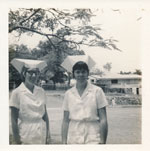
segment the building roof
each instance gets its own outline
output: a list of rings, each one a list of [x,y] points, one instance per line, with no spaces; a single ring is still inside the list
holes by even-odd
[[[92,75],[88,78],[102,79],[142,79],[142,76],[141,75],[131,74],[119,74],[115,73],[117,74],[113,73],[109,73],[102,76],[96,75]]]

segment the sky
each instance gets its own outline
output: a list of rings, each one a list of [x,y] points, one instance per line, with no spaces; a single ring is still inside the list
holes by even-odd
[[[125,9],[119,9],[119,11],[112,11],[112,9],[103,9],[103,11],[102,15],[98,15],[96,18],[95,22],[99,22],[102,24],[103,34],[106,37],[112,37],[118,41],[116,44],[118,48],[122,50],[120,53],[120,51],[103,49],[104,48],[89,48],[87,54],[90,54],[96,60],[98,65],[100,66],[107,63],[107,62],[111,62],[112,64],[112,72],[117,72],[124,71],[126,72],[131,71],[135,71],[135,69],[141,69],[141,53],[142,49],[141,44],[142,46],[141,40],[141,36],[142,28],[141,23],[142,25],[142,17],[140,20],[136,20],[143,16],[142,15],[143,11],[140,9],[127,8]]]
[[[83,49],[86,54],[91,56],[96,63],[96,67],[102,70],[103,70],[103,64],[104,66],[107,62],[111,63],[112,67],[111,72],[116,73],[121,72],[119,71],[129,72],[129,71],[133,72],[137,69],[141,69],[141,42],[142,22],[143,18],[142,17],[143,13],[145,13],[145,10],[141,8],[117,8],[118,11],[114,11],[117,9],[112,7],[108,8],[96,8],[99,10],[95,12],[97,17],[93,17],[90,24],[100,24],[100,28],[102,28],[101,35],[102,33],[102,37],[107,38],[113,37],[115,39],[119,41],[116,44],[118,48],[122,50],[122,51],[113,50],[109,50],[99,47],[92,47],[82,46],[81,49]],[[39,41],[42,37],[36,34],[34,37],[22,36],[18,42],[14,37],[15,36],[9,35],[10,44],[11,43],[25,44],[29,47],[32,48],[36,47]]]

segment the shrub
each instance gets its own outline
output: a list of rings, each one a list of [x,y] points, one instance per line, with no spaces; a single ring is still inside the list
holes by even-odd
[[[142,104],[142,100],[140,96],[107,96],[107,98],[109,105],[112,105],[112,100],[114,97],[116,105],[141,105]]]

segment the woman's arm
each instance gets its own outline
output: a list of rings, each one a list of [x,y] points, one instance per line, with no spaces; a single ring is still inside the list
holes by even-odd
[[[12,127],[13,141],[14,144],[21,144],[21,142],[19,134],[18,121],[19,109],[18,109],[14,107],[10,107],[11,111],[11,121]]]
[[[44,114],[43,119],[46,123],[46,144],[50,144],[50,138],[51,140],[50,135],[49,124],[49,120],[47,112],[46,105],[45,106],[45,116]]]
[[[107,115],[106,111],[106,107],[104,107],[99,109],[98,110],[98,114],[100,122],[100,132],[101,144],[106,144],[108,130]]]
[[[64,115],[62,125],[62,142],[63,144],[67,144],[67,137],[68,133],[69,121],[69,111],[64,111]]]

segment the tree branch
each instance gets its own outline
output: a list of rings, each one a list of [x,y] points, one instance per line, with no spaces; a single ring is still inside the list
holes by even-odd
[[[19,25],[21,25],[28,20],[38,12],[41,10],[40,8],[36,10],[34,10],[36,11],[27,18],[20,22]]]
[[[47,38],[50,43],[54,48],[55,50],[56,48],[56,47],[52,42],[50,38],[46,35]]]
[[[49,10],[46,10],[54,16],[54,17],[59,23],[60,24],[63,26],[68,28],[71,29],[69,26],[65,25],[61,22],[60,21],[56,16],[54,13]],[[55,11],[56,11],[56,10],[55,9]]]

